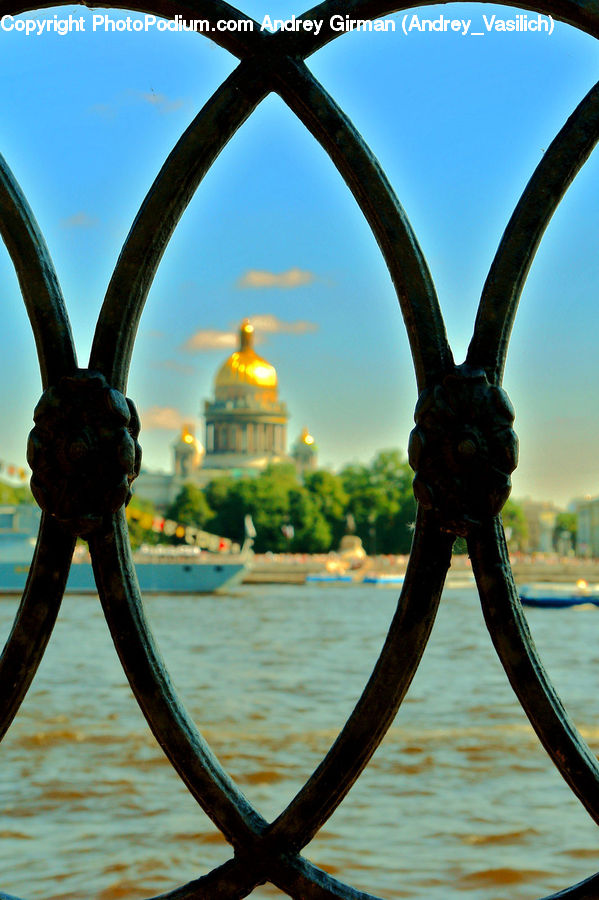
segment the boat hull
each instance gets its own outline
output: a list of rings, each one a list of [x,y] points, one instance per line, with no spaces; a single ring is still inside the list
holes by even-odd
[[[564,608],[587,605],[599,606],[599,590],[581,589],[547,585],[531,586],[523,586],[519,594],[521,602],[524,606],[552,609]]]
[[[228,561],[208,561],[181,563],[170,562],[166,563],[139,562],[135,567],[141,593],[206,594],[226,590],[240,583],[247,568],[247,563],[241,560],[236,562]],[[5,594],[23,593],[30,566],[26,564],[3,562],[0,565],[0,593]],[[70,593],[97,593],[91,563],[73,563],[70,570],[66,591]]]
[[[392,587],[397,586],[402,586],[404,581],[404,575],[386,574],[373,574],[371,575],[365,575],[361,582],[364,584],[368,584],[382,586],[388,586]]]
[[[305,583],[316,583],[323,584],[332,583],[336,584],[341,583],[346,583],[350,584],[353,583],[352,575],[332,573],[311,573],[306,575]]]

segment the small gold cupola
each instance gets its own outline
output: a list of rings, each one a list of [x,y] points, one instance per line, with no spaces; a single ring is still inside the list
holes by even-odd
[[[182,426],[180,437],[175,442],[173,446],[174,456],[174,466],[175,474],[179,476],[191,476],[201,465],[205,453],[205,449],[195,436],[195,429],[193,425],[188,423]]]

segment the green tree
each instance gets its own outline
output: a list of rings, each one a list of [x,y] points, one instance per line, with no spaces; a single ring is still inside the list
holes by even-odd
[[[215,479],[206,489],[206,495],[214,511],[214,516],[209,529],[239,542],[243,540],[244,520],[247,513],[251,516],[257,533],[254,543],[255,552],[326,552],[331,547],[331,529],[313,494],[299,482],[294,465],[274,464],[269,466],[257,477],[248,476],[237,480],[226,478]]]
[[[355,464],[345,467],[340,474],[344,488],[349,498],[348,509],[353,515],[356,522],[356,530],[368,552],[387,553],[408,553],[411,545],[412,527],[416,513],[416,505],[411,487],[412,471],[399,450],[386,450],[378,453],[369,467]]]
[[[144,527],[137,516],[128,518],[128,526],[131,545],[133,550],[137,549],[142,543],[148,543],[152,544],[157,543],[160,539],[160,535],[153,531]],[[156,510],[153,504],[148,500],[140,498],[134,493],[127,508],[129,512],[140,513],[144,513],[154,518],[157,514]]]
[[[510,550],[522,550],[526,545],[528,538],[528,524],[522,508],[518,502],[510,497],[506,502],[501,512],[501,518],[503,525],[508,546]],[[453,553],[459,556],[468,553],[468,546],[466,543],[466,538],[458,537],[455,541],[453,547]]]
[[[525,547],[528,536],[528,525],[522,508],[517,501],[509,498],[506,502],[501,513],[501,517],[506,535],[506,539],[510,550],[520,550]],[[458,537],[454,543],[453,549],[453,553],[457,555],[468,554],[466,539],[462,537]]]
[[[577,533],[577,526],[578,522],[576,513],[566,512],[557,513],[553,536],[553,546],[558,549],[560,540],[564,532],[568,534],[570,539],[571,545],[574,550],[576,549]]]
[[[289,513],[290,523],[294,530],[294,534],[291,543],[291,551],[304,553],[323,553],[331,549],[332,537],[331,528],[321,511],[313,495],[303,485],[289,491]]]
[[[371,541],[371,527],[384,504],[384,498],[379,490],[372,483],[371,472],[368,467],[360,464],[351,464],[343,469],[340,474],[343,487],[348,497],[348,504],[347,511],[352,514],[356,525],[356,531],[367,551],[372,550]]]
[[[0,480],[0,504],[7,505],[34,504],[35,502],[28,485],[16,486],[10,485]]]
[[[204,529],[209,521],[213,518],[214,513],[210,507],[202,490],[192,483],[186,483],[182,487],[175,499],[166,510],[166,518],[172,519],[180,524],[193,526],[200,529]]]
[[[215,479],[207,488],[207,495],[214,510],[214,515],[209,529],[239,542],[244,538],[244,521],[247,514],[252,517],[257,534],[254,544],[256,552],[281,552],[288,549],[288,540],[281,530],[282,525],[289,524],[289,492],[292,487],[299,486],[295,475],[291,479],[286,467],[270,466],[257,477],[246,476],[237,480],[226,478]]]
[[[254,546],[257,552],[326,552],[337,547],[346,527],[347,515],[351,513],[355,519],[357,532],[368,551],[375,548],[379,553],[407,553],[410,548],[416,507],[411,486],[412,474],[407,463],[398,450],[387,450],[377,454],[370,466],[355,464],[347,466],[338,476],[326,471],[307,472],[301,484],[293,465],[282,464],[270,465],[259,476],[236,479],[225,477],[213,480],[205,490],[206,500],[213,513],[208,529],[239,542],[243,540],[244,517],[251,514],[257,533]]]
[[[285,465],[274,465],[268,467],[255,481],[255,490],[250,510],[257,533],[255,548],[258,552],[284,552],[290,548],[289,538],[283,533],[283,527],[291,524],[290,507],[290,492],[300,487],[294,467]]]
[[[227,475],[212,480],[205,488],[205,494],[208,504],[213,511],[213,517],[208,524],[207,530],[229,538],[238,543],[242,543],[244,535],[244,517],[250,510],[250,498],[252,494],[254,479],[247,476],[239,480],[235,480]]]
[[[346,529],[347,513],[349,498],[344,488],[342,480],[339,476],[325,470],[304,473],[304,486],[316,504],[318,509],[328,526],[330,533],[330,543],[326,550],[337,548]]]
[[[413,493],[412,485],[413,473],[409,465],[399,450],[383,450],[376,455],[371,466],[373,480],[387,496],[387,500],[377,518],[376,526],[378,551],[382,553],[408,553],[411,547],[413,528],[416,516],[416,503]]]
[[[510,550],[520,550],[525,547],[528,537],[528,524],[522,508],[516,500],[509,498],[504,505],[501,515],[505,531],[508,544]]]

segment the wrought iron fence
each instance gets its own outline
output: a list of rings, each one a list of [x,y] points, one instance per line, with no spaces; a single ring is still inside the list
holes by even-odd
[[[599,822],[599,764],[567,715],[537,655],[514,585],[500,515],[518,457],[511,404],[500,386],[510,334],[523,284],[546,226],[563,195],[599,139],[599,83],[588,93],[551,144],[530,180],[508,224],[485,283],[465,364],[455,366],[432,280],[410,224],[379,164],[350,122],[309,70],[304,60],[338,35],[330,25],[333,15],[368,20],[426,4],[378,0],[327,0],[301,17],[324,21],[320,31],[270,34],[259,30],[209,31],[208,36],[241,60],[175,145],[142,204],[114,270],[98,320],[88,367],[79,369],[66,310],[54,268],[36,221],[6,162],[0,163],[0,229],[13,261],[35,337],[44,392],[36,408],[28,448],[33,492],[44,512],[29,578],[0,662],[0,738],[7,731],[31,683],[50,638],[62,598],[77,536],[88,539],[100,599],[119,657],[136,698],[160,746],[191,793],[233,847],[232,859],[208,874],[161,897],[176,900],[245,897],[267,880],[294,898],[366,900],[370,895],[345,885],[306,860],[301,853],[349,792],[390,726],[412,680],[431,633],[456,534],[466,537],[488,630],[510,682],[547,753],[594,820]],[[392,277],[408,333],[420,392],[409,449],[419,507],[412,551],[400,600],[380,656],[358,703],[326,757],[276,821],[267,822],[247,800],[216,759],[177,698],[145,618],[131,554],[124,511],[140,463],[139,422],[134,406],[124,395],[137,327],[152,280],[171,235],[202,179],[229,139],[271,91],[277,92],[331,157],[370,225]],[[130,9],[168,18],[241,21],[249,18],[220,0],[138,0]],[[599,37],[599,0],[542,0],[514,5],[552,16]],[[599,874],[551,896],[578,899],[599,897]],[[0,13],[13,15],[47,5],[1,1]]]

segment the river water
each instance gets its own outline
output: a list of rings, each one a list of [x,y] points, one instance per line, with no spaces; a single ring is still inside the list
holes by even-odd
[[[599,871],[598,831],[545,756],[510,690],[486,633],[474,589],[446,589],[428,650],[393,727],[364,774],[304,854],[340,879],[385,898],[469,896],[474,900],[533,900]],[[150,897],[192,880],[230,857],[230,850],[161,755],[132,697],[109,637],[97,598],[67,596],[47,653],[21,711],[1,746],[0,890],[30,900],[78,900]],[[147,613],[178,690],[205,737],[254,805],[269,819],[278,814],[321,760],[354,705],[377,657],[397,601],[397,588],[332,586],[242,586],[233,596],[193,598],[153,597],[146,600]],[[599,609],[529,611],[532,632],[556,686],[589,744],[599,752]],[[0,599],[0,639],[4,641],[16,610],[17,599]],[[265,885],[254,892],[256,899],[283,895]]]

